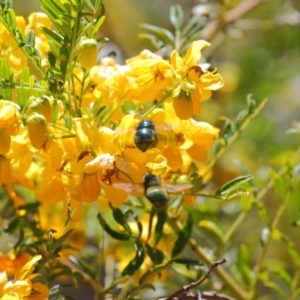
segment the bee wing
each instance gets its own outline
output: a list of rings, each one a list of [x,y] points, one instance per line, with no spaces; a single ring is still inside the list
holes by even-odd
[[[136,184],[121,182],[116,182],[118,183],[113,183],[114,188],[115,187],[123,190],[129,194],[136,193],[143,193],[143,186],[139,185],[140,184]]]
[[[165,184],[165,186],[166,190],[170,193],[178,193],[191,188],[194,186],[191,184]]]

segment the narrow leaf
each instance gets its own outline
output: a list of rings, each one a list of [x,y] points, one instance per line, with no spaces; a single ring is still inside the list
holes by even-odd
[[[144,260],[145,256],[145,251],[143,245],[140,240],[138,240],[135,242],[135,246],[136,254],[133,260],[129,262],[129,263],[124,269],[121,274],[123,276],[129,275],[130,276],[136,272],[141,266]]]
[[[115,221],[119,224],[130,234],[132,233],[131,229],[127,222],[126,218],[122,211],[118,208],[114,208],[109,201],[109,205],[113,212],[113,216]]]
[[[96,274],[95,270],[92,266],[85,262],[81,259],[72,255],[70,255],[69,258],[73,263],[79,267],[87,274],[92,278],[95,278]]]
[[[215,195],[220,196],[226,195],[228,193],[234,188],[242,184],[243,184],[253,178],[252,177],[251,175],[247,175],[245,176],[241,176],[234,179],[222,186],[220,189],[216,191]]]
[[[45,36],[46,36],[51,40],[61,46],[63,45],[64,41],[63,37],[55,32],[51,30],[46,27],[42,26],[39,27],[39,28]]]
[[[166,221],[167,215],[166,209],[162,209],[164,210],[157,212],[157,222],[155,227],[154,236],[154,245],[157,245],[159,241],[163,234],[163,228]]]
[[[50,253],[55,252],[58,248],[62,246],[63,242],[68,238],[73,231],[73,229],[68,230],[64,235],[63,235],[58,239],[56,240],[48,246],[48,250]]]
[[[26,36],[25,43],[27,45],[34,48],[35,44],[35,34],[34,30],[32,30],[30,29],[27,34]]]
[[[185,258],[175,258],[177,259],[173,259],[169,262],[171,263],[175,263],[187,265],[192,265],[201,266],[205,265],[200,261],[195,259]]]
[[[174,41],[175,39],[173,35],[169,30],[156,26],[148,24],[141,24],[140,27],[144,29],[146,29],[152,32],[158,36],[165,42],[173,46],[174,45]]]
[[[98,17],[94,22],[94,26],[92,31],[91,38],[94,38],[97,33],[102,25],[105,19],[105,16],[102,15]]]
[[[249,194],[246,188],[242,187],[235,189],[229,192],[226,196],[226,200],[228,200],[236,197],[242,195],[249,195]]]
[[[180,29],[183,23],[184,15],[183,9],[182,9],[181,5],[177,4],[173,6],[171,6],[170,11],[170,20],[172,24],[177,30]]]
[[[107,233],[112,237],[115,239],[120,240],[129,240],[130,237],[131,236],[126,233],[122,233],[114,230],[108,225],[106,221],[105,221],[100,213],[98,213],[97,217],[100,224],[106,233]]]
[[[29,89],[29,85],[30,71],[28,67],[27,66],[23,68],[20,75],[20,84],[21,86],[19,90],[18,91],[18,102],[21,107],[24,107],[28,101],[29,99],[30,92]]]
[[[158,249],[151,247],[147,242],[146,244],[146,249],[147,253],[151,260],[153,264],[153,265],[157,265],[162,263],[164,258],[164,256],[163,252]]]
[[[174,244],[171,256],[172,258],[180,254],[181,251],[183,250],[189,239],[192,231],[193,223],[193,219],[190,213],[186,222],[181,230],[178,234],[178,237]]]
[[[15,13],[13,9],[8,9],[7,12],[8,27],[12,30],[14,30],[16,27],[16,20]]]
[[[213,222],[209,220],[203,220],[199,222],[198,225],[200,228],[204,228],[210,231],[214,234],[222,241],[224,236],[224,234],[219,226]]]
[[[141,285],[153,277],[153,276],[158,275],[170,264],[168,263],[164,265],[159,265],[155,266],[150,270],[146,271],[142,276],[139,281],[140,286]]]

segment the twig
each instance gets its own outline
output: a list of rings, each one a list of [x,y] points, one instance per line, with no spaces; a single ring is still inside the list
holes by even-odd
[[[265,2],[267,2],[267,0],[245,0],[227,12],[223,14],[221,18],[218,20],[214,20],[210,22],[207,26],[206,30],[202,33],[202,38],[208,41],[212,39],[219,31],[221,29],[227,25],[233,23],[247,13],[252,10],[259,5]]]
[[[166,299],[167,300],[171,300],[176,299],[176,297],[187,292],[188,291],[192,288],[193,288],[199,285],[207,279],[210,275],[213,270],[214,269],[219,265],[223,264],[224,263],[228,261],[225,259],[223,259],[212,263],[208,271],[203,278],[202,278],[195,282],[193,282],[177,291]]]

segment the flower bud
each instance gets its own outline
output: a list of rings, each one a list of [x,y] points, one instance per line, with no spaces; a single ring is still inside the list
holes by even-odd
[[[98,53],[97,41],[95,39],[91,39],[83,37],[80,42],[77,53],[79,55],[78,57],[78,61],[81,65],[83,68],[87,69],[92,67],[95,65]]]
[[[47,96],[43,96],[42,98],[37,98],[33,100],[29,107],[30,109],[30,113],[36,112],[37,113],[42,115],[46,118],[47,122],[51,122],[52,118],[52,110],[49,99]]]
[[[186,120],[192,117],[193,113],[193,104],[190,93],[186,91],[182,90],[181,90],[178,95],[179,96],[174,97],[172,103],[173,103],[173,107],[178,118],[179,118],[182,120]]]
[[[7,128],[0,128],[0,155],[4,155],[8,152],[10,148],[11,138],[6,129]]]
[[[33,113],[27,120],[27,125],[29,138],[33,147],[37,149],[41,149],[46,141],[47,126],[46,119],[43,115],[37,113]]]

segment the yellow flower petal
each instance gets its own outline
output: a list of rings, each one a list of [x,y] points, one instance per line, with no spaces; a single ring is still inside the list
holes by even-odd
[[[26,263],[22,268],[18,270],[15,276],[15,279],[19,280],[23,280],[29,277],[33,271],[34,267],[34,264],[42,258],[42,256],[40,255],[34,255],[31,260]]]
[[[200,41],[194,41],[188,49],[184,59],[184,63],[188,66],[198,65],[202,55],[201,54],[202,49],[203,49],[210,46],[210,43],[207,42],[203,40],[198,40]]]
[[[50,292],[48,287],[41,283],[37,282],[32,285],[32,287],[30,295],[24,298],[26,299],[23,300],[31,300],[29,299],[36,300],[44,300],[48,299]]]

